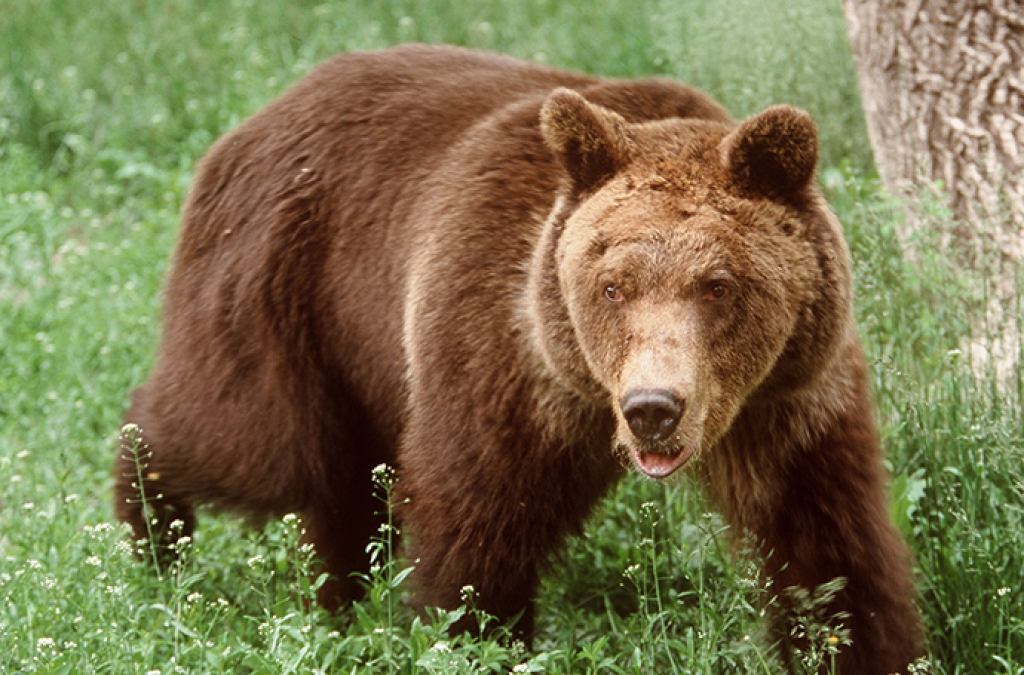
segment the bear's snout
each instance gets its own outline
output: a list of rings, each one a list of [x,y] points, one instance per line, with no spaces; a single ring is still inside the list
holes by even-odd
[[[633,435],[641,442],[655,442],[667,439],[675,430],[685,409],[686,402],[669,389],[632,389],[621,399],[620,406],[624,417]]]

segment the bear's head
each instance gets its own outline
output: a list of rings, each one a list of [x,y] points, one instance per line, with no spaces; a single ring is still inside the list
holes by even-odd
[[[565,88],[552,92],[541,110],[541,135],[565,169],[566,183],[547,225],[531,268],[531,304],[535,337],[548,367],[579,394],[612,407],[618,423],[613,447],[648,476],[662,478],[715,446],[745,407],[770,404],[813,384],[850,331],[850,274],[848,256],[838,223],[813,185],[818,152],[817,131],[808,114],[787,106],[772,107],[736,126],[698,119],[671,119],[635,124]]]

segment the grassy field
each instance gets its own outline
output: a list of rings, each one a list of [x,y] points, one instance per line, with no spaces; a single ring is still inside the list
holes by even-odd
[[[127,394],[146,377],[158,336],[159,290],[194,164],[210,144],[329,54],[414,40],[465,44],[606,75],[668,74],[703,87],[741,116],[782,100],[810,109],[823,129],[822,183],[845,225],[857,264],[859,326],[872,364],[879,414],[893,475],[894,515],[915,549],[932,673],[1024,673],[1024,372],[1019,365],[999,378],[981,356],[1000,337],[1020,334],[1020,293],[1010,300],[1013,325],[990,325],[983,310],[988,299],[984,259],[967,265],[949,245],[950,218],[934,200],[920,200],[923,235],[898,241],[899,212],[872,180],[869,154],[839,4],[831,0],[794,0],[781,9],[753,0],[604,0],[574,3],[555,0],[354,0],[336,3],[148,0],[0,0],[0,673],[444,673],[455,672],[776,673],[761,627],[761,607],[771,596],[749,562],[728,556],[720,522],[695,488],[626,480],[552,569],[543,585],[536,650],[446,635],[455,614],[424,623],[402,604],[404,566],[390,557],[388,539],[375,543],[380,565],[368,582],[368,599],[335,617],[306,602],[316,589],[293,517],[254,531],[232,518],[204,514],[194,540],[181,541],[181,563],[161,576],[139,563],[111,515],[110,471]]]

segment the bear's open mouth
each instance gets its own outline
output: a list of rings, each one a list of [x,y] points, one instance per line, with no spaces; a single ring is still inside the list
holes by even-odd
[[[651,451],[641,452],[634,446],[630,444],[629,449],[634,462],[639,469],[648,476],[657,479],[666,478],[686,463],[694,455],[695,447],[680,446],[673,452]]]

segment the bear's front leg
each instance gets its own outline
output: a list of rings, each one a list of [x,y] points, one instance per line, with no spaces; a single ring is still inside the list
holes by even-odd
[[[451,610],[463,605],[463,588],[472,586],[473,605],[505,623],[516,619],[514,634],[528,640],[533,631],[533,604],[540,570],[569,534],[579,532],[591,509],[622,472],[605,445],[602,452],[591,444],[559,445],[544,442],[543,434],[534,433],[526,423],[514,430],[499,428],[489,437],[468,439],[414,422],[408,427],[400,464],[398,492],[401,520],[411,538],[410,562],[415,565],[414,582],[417,605]],[[457,628],[474,630],[477,622],[470,617]]]
[[[760,514],[752,513],[737,494],[725,508],[735,528],[751,530],[762,543],[767,575],[771,578],[780,603],[775,619],[776,634],[794,659],[793,648],[806,648],[801,636],[793,636],[792,600],[785,589],[798,586],[811,593],[819,586],[841,576],[846,582],[825,612],[828,618],[843,613],[839,622],[850,631],[851,645],[840,647],[837,672],[847,675],[884,675],[907,672],[907,665],[923,654],[920,619],[916,607],[910,553],[890,520],[886,484],[879,445],[866,396],[863,403],[846,407],[826,432],[809,445],[793,448],[785,461],[769,466],[763,462],[769,450],[761,447],[760,459],[746,464],[760,464],[762,470],[750,473],[764,479],[772,476],[769,504]]]

